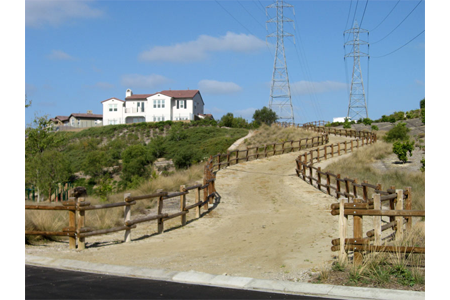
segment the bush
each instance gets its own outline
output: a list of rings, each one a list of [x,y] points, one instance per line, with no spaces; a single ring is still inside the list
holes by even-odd
[[[124,150],[122,154],[123,164],[121,179],[130,183],[133,177],[148,178],[150,174],[150,170],[147,166],[155,160],[155,159],[150,153],[147,147],[141,144],[136,144],[138,145],[133,145]]]
[[[349,129],[351,128],[351,124],[353,123],[349,122],[348,118],[345,118],[345,120],[343,124],[343,128],[345,129]]]
[[[377,125],[372,125],[371,128],[372,130],[376,131],[380,130],[379,129]]]
[[[272,110],[271,109],[264,106],[261,110],[256,110],[253,116],[253,118],[256,124],[260,125],[264,123],[269,126],[273,123],[275,123],[278,119],[278,117],[276,113]]]
[[[409,141],[404,142],[404,143],[398,141],[393,144],[393,151],[396,155],[397,154],[398,159],[404,163],[407,162],[407,153],[409,152],[410,157],[412,156],[412,152],[414,149],[414,141],[409,142]]]
[[[394,127],[386,133],[386,135],[382,138],[387,142],[401,141],[405,141],[409,140],[408,131],[409,133],[410,129],[406,127],[406,123],[399,122],[395,127]]]
[[[176,168],[179,169],[186,169],[192,165],[194,161],[194,152],[186,149],[183,151],[181,151],[177,153],[173,160],[173,162]]]

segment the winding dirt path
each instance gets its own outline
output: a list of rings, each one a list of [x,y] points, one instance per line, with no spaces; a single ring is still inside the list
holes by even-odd
[[[294,159],[298,156],[298,152],[235,165],[220,171],[217,176],[216,188],[220,196],[220,201],[213,211],[199,219],[190,221],[186,226],[173,230],[169,230],[159,235],[154,235],[156,223],[139,224],[137,229],[132,232],[132,243],[120,243],[123,233],[97,237],[87,238],[87,249],[82,251],[70,251],[66,243],[55,243],[49,246],[26,246],[26,253],[34,255],[81,260],[91,262],[183,271],[193,270],[213,274],[224,274],[257,278],[303,281],[308,279],[309,272],[319,271],[323,264],[331,261],[336,253],[331,252],[331,239],[338,237],[337,224],[338,220],[329,213],[329,206],[336,200],[305,183],[296,176]],[[346,140],[344,138],[330,136],[330,143]],[[110,241],[96,244],[95,241]]]

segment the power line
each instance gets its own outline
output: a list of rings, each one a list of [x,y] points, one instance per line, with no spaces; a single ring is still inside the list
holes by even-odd
[[[350,4],[348,14],[346,24],[344,30],[345,31],[347,29],[347,25],[348,23],[351,10],[352,4],[352,0],[350,2]]]
[[[215,2],[225,11],[237,22],[251,34],[254,35],[250,30],[246,27],[237,19],[227,10],[216,0]]]
[[[387,15],[374,29],[370,30],[370,32],[372,32],[380,26],[389,16],[396,7],[401,0],[398,0],[397,2],[391,10]]]
[[[246,9],[240,1],[237,1],[244,10],[256,21],[259,25],[263,27],[264,31],[265,30],[265,26],[260,23],[250,12]]]
[[[372,57],[375,58],[381,58],[389,55],[392,54],[397,51],[404,47],[410,43],[426,31],[424,29],[422,32],[417,35],[412,39],[400,47],[393,51],[384,55],[380,56]]]
[[[372,45],[377,43],[383,40],[393,32],[408,18],[421,3],[424,0],[420,0],[420,1],[411,11],[395,28],[389,33],[384,37],[381,39],[377,41],[372,43]]]
[[[368,3],[369,0],[366,0],[366,3],[363,13],[360,23],[360,28],[362,25],[362,23],[364,18]]]

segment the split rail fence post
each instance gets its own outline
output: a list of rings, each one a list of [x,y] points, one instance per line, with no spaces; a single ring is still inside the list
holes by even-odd
[[[126,205],[124,208],[124,224],[125,226],[126,222],[131,220],[131,205]],[[126,229],[124,235],[124,242],[131,242],[131,229]],[[131,196],[131,194],[130,193],[126,193],[125,195],[124,193],[124,200],[125,202],[127,198]]]
[[[85,225],[85,210],[79,210],[79,205],[82,201],[83,204],[85,200],[85,198],[78,198],[77,205],[77,242],[78,250],[84,250],[85,248],[85,237],[79,237],[79,233],[80,234],[82,229]]]
[[[341,176],[342,175],[338,174],[336,176],[336,198],[340,198],[341,197],[340,192],[341,192],[340,183]]]
[[[395,218],[397,225],[397,229],[395,237],[397,241],[401,241],[401,240],[403,237],[403,217],[401,216],[396,216]],[[402,210],[403,210],[403,191],[402,189],[398,189],[396,190],[397,196],[397,198],[395,210],[399,211]]]
[[[339,256],[339,261],[342,266],[346,261],[347,259],[347,254],[345,248],[345,240],[347,236],[347,228],[348,216],[345,216],[344,211],[345,198],[339,198],[339,237],[340,241]]]
[[[407,187],[406,190],[407,191],[407,195],[405,201],[405,210],[412,210],[412,200],[411,187]],[[410,232],[412,228],[412,217],[410,216],[408,217],[406,217],[407,222],[406,229]]]
[[[363,196],[364,202],[368,202],[368,193],[367,186],[365,185],[363,185]],[[364,180],[363,183],[366,184],[369,182],[366,180]]]
[[[158,234],[159,234],[163,233],[164,229],[164,219],[161,217],[157,219],[157,230]],[[163,206],[163,196],[159,196],[158,200],[157,211],[157,215],[161,215],[162,214]],[[158,190],[161,192],[162,192],[162,190]]]
[[[248,157],[249,151],[249,147],[246,147],[246,161],[250,160],[249,159],[249,155]]]
[[[218,159],[218,170],[220,170],[221,164],[220,166],[221,160],[220,162],[221,157],[219,152],[217,155]]]
[[[75,232],[76,228],[76,209],[74,210],[69,210],[69,229],[74,232]],[[69,239],[69,249],[76,249],[76,239],[74,236],[70,236]],[[69,201],[71,201],[75,202],[74,206],[76,206],[77,198],[73,197],[69,197]]]
[[[382,229],[381,231],[382,217],[380,216],[375,216],[373,217],[374,233],[374,245],[379,246],[381,246],[381,237]],[[380,210],[382,209],[381,202],[381,195],[377,193],[378,194],[373,194],[372,196],[374,203],[374,210]]]
[[[327,188],[326,186],[327,190],[327,194],[330,195],[331,195],[331,191],[330,186],[331,182],[330,180],[330,176],[329,172],[326,172]]]
[[[321,167],[318,167],[317,170],[317,175],[318,179],[317,183],[318,185],[318,189],[321,190]]]
[[[353,238],[356,239],[361,239],[363,234],[363,229],[362,216],[360,215],[354,215],[353,218]],[[354,256],[353,260],[355,266],[358,266],[362,264],[362,255],[360,251],[355,249],[354,250]],[[357,198],[355,198],[353,202],[356,203],[362,203],[361,199]]]
[[[195,202],[197,203],[201,202],[200,195],[200,188],[197,187],[195,191]],[[200,218],[201,210],[200,205],[197,205],[195,209],[195,212],[196,218]]]
[[[186,195],[180,195],[180,212],[184,212],[186,207]],[[181,224],[182,226],[186,225],[186,218],[187,220],[186,214],[182,214],[181,217]],[[185,185],[180,185],[180,192],[186,192]]]

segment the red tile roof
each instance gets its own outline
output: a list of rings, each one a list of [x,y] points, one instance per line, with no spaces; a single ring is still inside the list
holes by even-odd
[[[198,92],[199,94],[199,90],[163,90],[163,91],[151,94],[137,94],[124,98],[127,100],[139,100],[146,99],[151,96],[158,94],[162,94],[173,98],[193,98]]]

